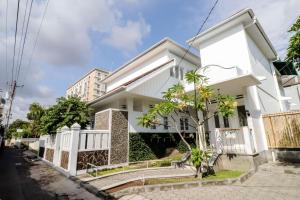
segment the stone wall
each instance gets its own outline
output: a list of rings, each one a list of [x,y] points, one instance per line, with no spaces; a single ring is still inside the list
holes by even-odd
[[[61,167],[62,167],[67,170],[68,170],[69,155],[69,152],[67,151],[62,151],[61,154]]]
[[[87,168],[87,163],[90,163],[95,165],[98,166],[108,165],[108,150],[98,150],[96,151],[86,151],[78,152],[77,163],[77,170],[82,170]]]
[[[94,129],[107,130],[109,129],[109,114],[110,110],[106,110],[108,111],[105,111],[98,113],[95,114],[95,120]]]
[[[46,148],[45,159],[49,161],[49,162],[53,162],[54,150],[55,149],[52,149]]]
[[[112,110],[112,115],[111,136],[111,147],[110,164],[117,164],[124,163],[128,162],[128,113],[129,112],[125,111]]]

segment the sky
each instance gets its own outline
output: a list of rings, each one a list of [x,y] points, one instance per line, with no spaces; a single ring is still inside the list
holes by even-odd
[[[36,38],[44,11],[48,0],[34,0],[27,35],[18,81],[18,85],[25,85],[17,88],[12,114],[13,119],[21,118],[25,120],[29,105],[33,102],[38,102],[44,106],[48,106],[55,103],[57,97],[64,96],[67,88],[84,74],[95,67],[110,71],[114,70],[126,62],[165,37],[169,37],[185,47],[187,47],[186,41],[194,36],[207,15],[214,2],[213,0],[109,0],[49,0],[47,11],[41,27],[35,51],[33,51]],[[251,8],[254,12],[281,58],[284,58],[290,35],[287,30],[296,19],[300,12],[300,0],[220,0],[212,13],[203,30],[212,26],[244,8]],[[17,5],[18,0],[0,0],[0,87],[3,91],[0,95],[4,96],[12,77],[12,72],[14,48],[14,40]],[[28,5],[27,14],[31,0],[20,0],[20,7],[15,59],[15,63],[19,63],[21,54],[19,53],[22,28],[26,5]],[[6,33],[6,9],[8,1],[7,24],[8,29]]]

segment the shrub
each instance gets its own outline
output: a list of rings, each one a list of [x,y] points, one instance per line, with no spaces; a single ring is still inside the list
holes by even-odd
[[[129,147],[129,160],[130,162],[147,160],[156,159],[156,157],[152,150],[151,149],[146,143],[139,133],[132,133],[130,134]]]
[[[186,144],[181,140],[180,141],[177,145],[176,149],[181,153],[185,153],[186,152],[189,150]]]

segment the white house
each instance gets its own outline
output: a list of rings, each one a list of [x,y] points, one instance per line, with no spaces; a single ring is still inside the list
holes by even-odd
[[[248,155],[256,155],[265,152],[268,148],[263,124],[262,115],[283,111],[287,109],[283,88],[277,78],[278,72],[272,63],[277,59],[277,54],[262,27],[251,9],[245,9],[233,15],[227,19],[187,41],[191,45],[200,52],[200,57],[189,52],[185,55],[186,49],[167,38],[159,42],[113,72],[104,80],[107,89],[106,94],[89,103],[95,110],[95,128],[101,128],[104,120],[110,127],[118,125],[111,123],[112,110],[119,109],[127,112],[128,129],[126,134],[131,133],[154,133],[173,132],[175,131],[163,126],[146,128],[137,125],[137,117],[150,108],[156,103],[162,100],[162,93],[175,83],[181,82],[189,88],[183,79],[183,74],[189,70],[196,69],[208,77],[210,86],[221,93],[235,96],[238,103],[235,117],[227,119],[220,116],[209,120],[206,131],[210,138],[211,147],[217,147],[218,138],[222,138],[224,152]],[[182,131],[189,132],[195,131],[185,128],[184,119],[180,125]],[[106,117],[100,114],[107,111],[111,112]],[[211,104],[212,109],[215,104]]]
[[[176,132],[165,127],[159,126],[150,128],[144,128],[138,125],[136,118],[146,112],[158,102],[162,100],[162,93],[175,84],[179,82],[185,82],[184,78],[184,74],[188,71],[195,69],[200,65],[200,61],[199,57],[189,52],[186,55],[186,49],[182,47],[170,39],[165,38],[148,49],[112,73],[104,80],[107,90],[106,94],[89,103],[95,110],[97,112],[108,109],[119,109],[128,111],[128,121],[129,123],[128,132],[152,132],[150,133]],[[194,132],[194,130],[189,129],[184,127],[185,132]],[[185,55],[185,59],[180,59]]]

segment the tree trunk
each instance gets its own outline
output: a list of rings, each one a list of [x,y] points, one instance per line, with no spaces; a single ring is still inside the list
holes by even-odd
[[[198,125],[197,130],[198,135],[199,139],[197,140],[199,140],[199,144],[198,148],[201,150],[204,150],[205,145],[204,134],[203,129],[203,125]]]

